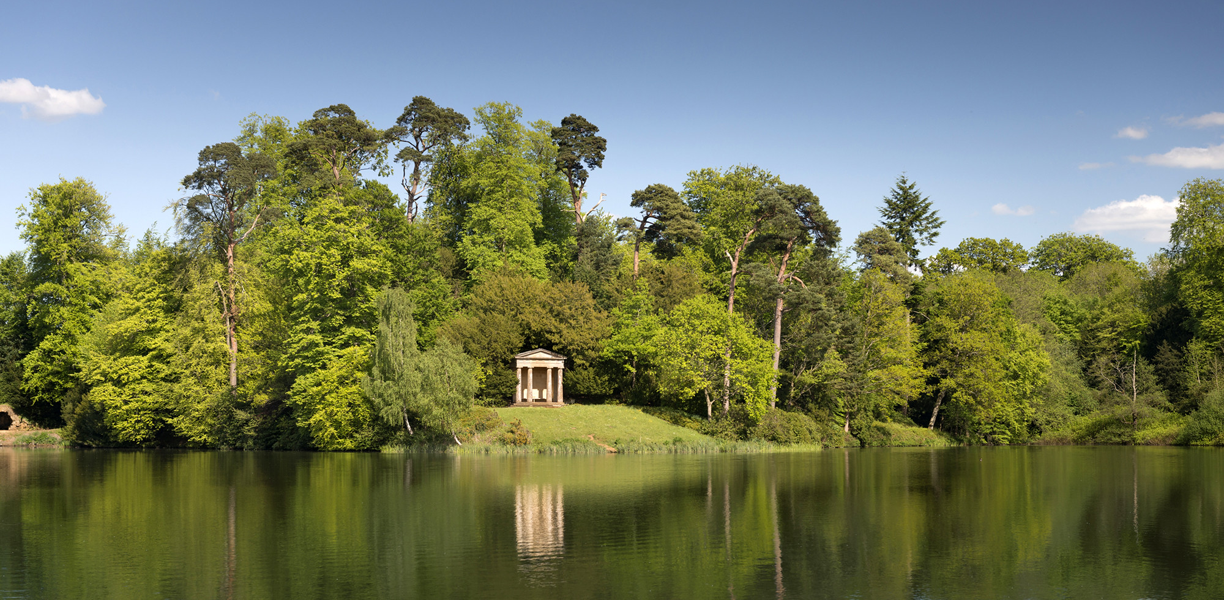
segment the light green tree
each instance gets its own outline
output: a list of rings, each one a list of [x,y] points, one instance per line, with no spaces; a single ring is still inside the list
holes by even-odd
[[[1024,438],[1031,419],[1033,394],[1046,382],[1049,364],[1035,329],[1019,326],[1007,308],[1008,301],[987,274],[971,272],[942,278],[924,300],[922,332],[925,349],[924,355],[935,399],[928,427],[933,429],[947,398],[945,427],[971,439],[994,443],[1006,443]]]
[[[892,410],[903,408],[922,393],[925,375],[919,356],[921,346],[917,329],[909,320],[904,291],[901,286],[891,281],[879,269],[868,269],[845,285],[846,304],[843,312],[848,321],[846,329],[847,337],[842,344],[838,358],[845,366],[842,377],[828,381],[838,389],[844,413],[843,430],[849,432],[852,421],[861,415],[873,420],[883,417]]]
[[[178,260],[173,250],[149,231],[138,244],[125,269],[115,269],[116,296],[95,317],[90,331],[81,341],[82,366],[81,381],[89,389],[81,403],[69,417],[66,435],[76,443],[103,445],[114,443],[147,446],[157,443],[159,435],[169,432],[175,412],[169,389],[177,382],[172,361],[175,350],[172,337],[173,318],[169,313],[175,302],[172,285]]]
[[[391,289],[382,293],[378,298],[379,326],[369,374],[362,378],[362,388],[386,422],[395,426],[402,425],[409,434],[414,434],[409,415],[415,415],[428,427],[448,433],[459,444],[456,428],[459,420],[471,407],[477,387],[476,373],[479,366],[458,347],[445,338],[440,338],[433,348],[422,353],[417,346],[416,326],[412,317],[414,310],[409,295],[401,289]]]
[[[1034,247],[1030,253],[1033,268],[1051,272],[1063,280],[1069,279],[1080,270],[1093,263],[1116,262],[1125,264],[1138,271],[1138,265],[1134,262],[1133,251],[1118,246],[1096,235],[1086,234],[1059,233],[1044,238]]]
[[[1224,180],[1207,180],[1199,178],[1185,185],[1179,193],[1180,203],[1177,209],[1177,217],[1170,229],[1171,252],[1181,263],[1178,272],[1180,297],[1196,316],[1196,334],[1216,346],[1217,351],[1224,352]]]
[[[23,390],[32,402],[59,406],[62,402],[70,405],[78,401],[83,391],[79,377],[81,340],[89,331],[93,316],[111,297],[113,277],[107,272],[119,255],[123,230],[113,224],[108,204],[89,182],[79,178],[40,186],[31,192],[28,203],[18,208],[20,238],[28,244],[29,275],[26,280],[27,308],[33,349],[23,360]]]
[[[934,257],[927,260],[923,268],[925,272],[948,274],[970,269],[980,269],[1002,274],[1017,272],[1025,268],[1029,261],[1028,253],[1021,245],[1004,238],[1000,240],[989,238],[971,238],[964,239],[955,249],[942,248]]]
[[[656,337],[659,377],[662,392],[677,401],[686,402],[698,394],[704,395],[707,418],[713,418],[715,399],[720,388],[730,391],[722,396],[722,417],[729,414],[733,400],[742,404],[751,419],[758,419],[767,410],[773,376],[769,343],[755,335],[750,326],[737,314],[728,314],[714,296],[702,295],[682,302],[664,318],[662,329]],[[726,385],[728,371],[730,386]]]

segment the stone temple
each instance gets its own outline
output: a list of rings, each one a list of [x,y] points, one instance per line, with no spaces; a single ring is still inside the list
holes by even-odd
[[[557,407],[564,406],[563,379],[566,357],[544,349],[534,349],[517,354],[514,358],[514,366],[518,380],[513,406],[546,406]]]

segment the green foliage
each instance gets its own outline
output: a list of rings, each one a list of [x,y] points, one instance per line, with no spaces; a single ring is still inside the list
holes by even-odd
[[[379,324],[370,374],[362,378],[361,387],[378,411],[380,417],[394,427],[402,426],[411,434],[410,415],[419,419],[426,427],[449,434],[457,443],[462,417],[470,410],[477,387],[477,365],[449,340],[442,338],[429,350],[422,352],[417,348],[416,325],[412,316],[414,309],[408,294],[398,288],[382,292],[378,300]]]
[[[296,126],[280,117],[250,115],[233,141],[204,147],[175,207],[179,238],[172,243],[148,235],[129,252],[101,194],[81,179],[39,186],[17,213],[25,251],[0,259],[0,400],[40,425],[60,426],[75,444],[357,450],[393,444],[432,449],[470,441],[479,453],[532,439],[531,452],[710,451],[816,445],[923,445],[947,442],[1019,443],[1031,439],[1117,443],[1215,443],[1218,391],[1224,384],[1222,182],[1196,179],[1185,186],[1170,249],[1139,267],[1130,252],[1096,236],[1057,234],[1044,239],[1031,253],[1007,239],[969,238],[927,260],[920,278],[913,273],[920,246],[933,243],[943,222],[914,184],[901,176],[881,211],[883,223],[838,252],[841,231],[812,191],[751,166],[691,171],[680,193],[659,183],[633,193],[634,216],[617,220],[583,203],[590,171],[602,165],[607,141],[582,117],[525,123],[517,105],[491,102],[475,110],[473,136],[466,117],[418,95],[386,131],[362,119],[342,103],[320,110]],[[505,405],[517,380],[509,364],[515,354],[539,346],[567,356],[565,387],[569,400],[643,405],[681,428],[641,414],[582,418],[616,434],[596,440],[534,420],[542,413],[526,412],[513,427],[471,404]],[[386,176],[394,143],[406,200],[369,175]],[[658,424],[659,436],[633,435]]]
[[[872,230],[860,234],[856,240],[854,250],[864,271],[876,270],[882,273],[895,282],[902,284],[908,283],[912,277],[907,268],[908,259],[904,247],[892,237],[888,230],[882,227],[878,227]]]
[[[458,242],[457,250],[473,277],[478,281],[499,270],[513,268],[538,277],[544,277],[547,272],[544,249],[536,246],[534,230],[542,224],[538,198],[540,186],[549,174],[532,156],[528,129],[520,123],[521,109],[508,103],[490,103],[476,109],[476,120],[485,133],[466,148],[460,160],[465,162],[466,175],[460,187],[460,193],[471,199],[461,216],[463,235]]]
[[[1025,268],[1029,261],[1029,254],[1021,245],[1004,238],[1000,241],[989,238],[966,238],[953,250],[943,248],[923,266],[925,272],[932,272],[946,275],[970,269],[979,269],[1001,274],[1017,273]]]
[[[514,419],[509,422],[507,430],[501,436],[500,441],[504,444],[510,446],[525,446],[531,443],[532,439],[531,433],[522,423],[520,419]]]
[[[492,274],[474,288],[465,312],[442,326],[439,333],[458,345],[481,365],[483,381],[479,394],[487,405],[502,404],[511,400],[516,379],[509,362],[517,352],[540,347],[550,349],[569,357],[572,367],[566,372],[566,397],[602,392],[582,386],[581,371],[591,368],[600,355],[610,327],[610,317],[599,308],[587,287],[580,283],[544,281],[513,272]]]
[[[707,416],[714,417],[713,403],[723,390],[723,378],[729,374],[730,392],[724,399],[721,414],[727,416],[733,403],[743,408],[749,420],[754,422],[767,408],[773,375],[769,343],[755,336],[745,321],[737,314],[729,314],[713,296],[703,295],[685,301],[663,318],[661,330],[655,339],[660,392],[671,401],[687,408],[698,395],[705,399]]]
[[[932,203],[928,197],[923,197],[914,183],[910,182],[903,173],[898,178],[894,187],[884,199],[884,206],[878,208],[882,219],[880,226],[885,228],[896,242],[900,244],[908,260],[902,264],[906,266],[919,266],[918,245],[933,245],[939,234],[939,230],[945,222],[938,218],[938,210],[932,210]]]
[[[1096,235],[1077,235],[1069,233],[1058,233],[1042,239],[1033,249],[1030,254],[1033,268],[1050,272],[1065,281],[1087,266],[1097,263],[1115,262],[1124,264],[1132,268],[1137,268],[1134,262],[1132,251],[1113,244]]]
[[[936,396],[929,427],[934,427],[943,399],[949,400],[943,429],[953,431],[964,438],[992,443],[1007,443],[1025,439],[1032,416],[1032,402],[1036,391],[1044,386],[1048,378],[1049,360],[1042,347],[1040,336],[1030,327],[1018,325],[1006,306],[1007,302],[990,277],[971,272],[945,278],[931,291],[922,312],[928,317],[922,327],[928,371],[932,378],[931,391]]]
[[[1180,263],[1178,271],[1180,298],[1195,316],[1195,331],[1198,336],[1224,351],[1224,224],[1224,180],[1206,180],[1199,178],[1185,185],[1179,193],[1181,201],[1177,209],[1177,218],[1171,227],[1171,253]]]
[[[119,254],[117,248],[122,242],[122,229],[115,227],[106,201],[89,182],[79,179],[40,186],[30,193],[28,204],[18,208],[20,236],[28,245],[29,270],[25,282],[26,305],[32,350],[21,360],[24,371],[22,389],[32,404],[73,407],[84,391],[80,382],[81,341],[89,331],[93,316],[110,298],[113,288],[111,266]]]
[[[569,185],[575,221],[580,226],[588,214],[583,212],[582,201],[590,169],[602,167],[606,145],[606,139],[597,135],[599,129],[584,118],[574,113],[562,119],[560,127],[551,128],[551,137],[557,148],[555,163],[557,171],[564,175]]]
[[[358,181],[362,171],[371,167],[380,172],[384,171],[388,144],[392,138],[390,132],[380,130],[365,121],[358,119],[354,111],[345,104],[337,104],[315,111],[312,118],[300,123],[297,137],[288,144],[285,156],[305,187],[337,188],[355,185]]]
[[[298,426],[308,432],[313,446],[322,450],[366,450],[380,447],[381,438],[376,428],[375,409],[362,391],[361,376],[368,368],[368,349],[357,345],[331,352],[318,368],[298,376],[289,392],[287,401],[293,407]]]
[[[767,411],[752,429],[750,435],[751,439],[755,439],[784,444],[819,444],[824,436],[821,426],[809,416],[801,413],[784,411],[776,408]]]
[[[406,213],[409,221],[414,221],[418,215],[420,201],[430,178],[429,174],[436,157],[435,151],[465,141],[470,123],[464,115],[452,109],[437,106],[430,98],[416,95],[397,120],[396,125],[387,131],[387,137],[404,146],[395,156],[395,161],[401,163],[402,173],[401,181],[406,194]]]
[[[1219,446],[1224,445],[1224,388],[1215,390],[1207,395],[1198,410],[1191,415],[1184,428],[1177,437],[1177,443],[1185,445],[1208,445]]]
[[[129,267],[118,272],[116,295],[95,317],[90,330],[81,343],[82,364],[80,379],[89,391],[82,403],[66,415],[65,437],[76,444],[97,445],[154,445],[169,435],[174,412],[170,390],[178,381],[171,362],[174,352],[171,315],[176,298],[170,285],[178,257],[160,240],[147,233],[137,248]],[[101,423],[91,423],[91,417],[100,412]]]

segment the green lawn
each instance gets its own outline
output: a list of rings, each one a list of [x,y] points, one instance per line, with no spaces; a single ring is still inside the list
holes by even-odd
[[[655,444],[673,441],[677,438],[690,443],[716,443],[714,439],[687,428],[678,427],[631,407],[600,405],[569,405],[559,408],[531,407],[509,407],[495,409],[505,422],[518,418],[532,434],[532,445],[539,445],[565,439],[587,439],[593,435],[596,442],[610,443],[616,441]]]

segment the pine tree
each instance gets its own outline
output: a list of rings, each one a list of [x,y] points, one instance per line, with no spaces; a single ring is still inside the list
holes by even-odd
[[[903,173],[898,179],[890,195],[884,198],[885,205],[879,209],[882,219],[880,225],[888,229],[896,241],[902,245],[914,266],[919,265],[917,245],[932,245],[938,236],[940,227],[946,222],[938,217],[938,211],[931,208],[932,204],[929,197],[924,198],[916,187],[916,183],[910,182]]]

